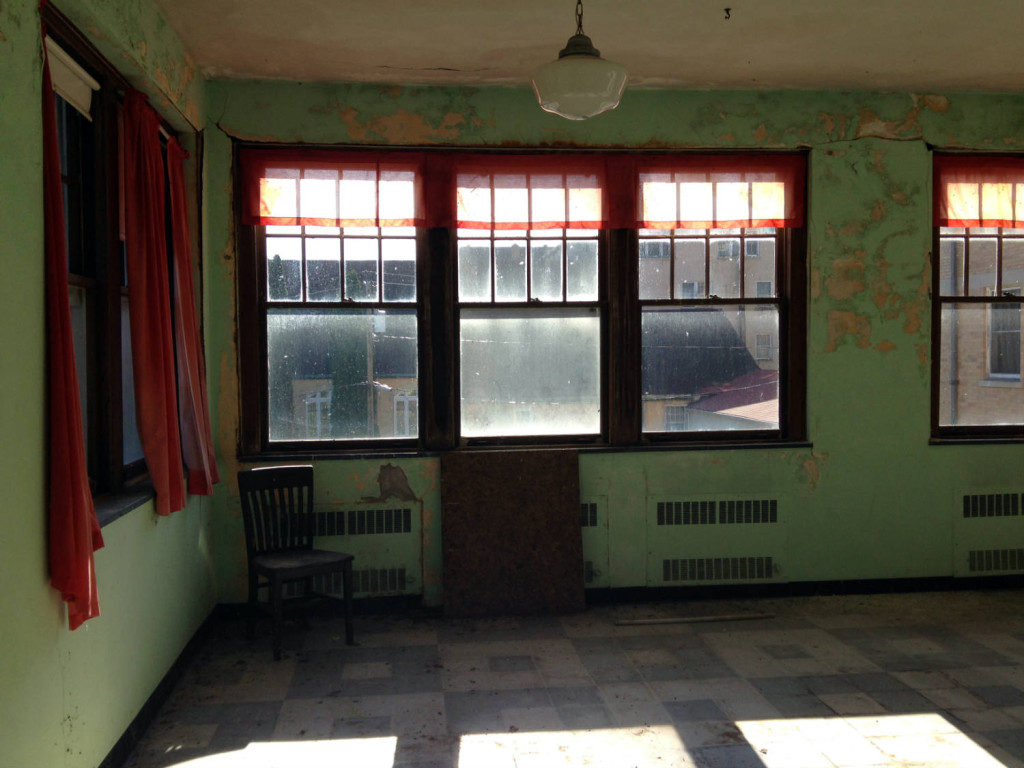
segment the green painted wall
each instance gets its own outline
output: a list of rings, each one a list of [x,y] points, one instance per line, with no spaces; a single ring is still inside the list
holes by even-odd
[[[0,765],[4,768],[86,768],[100,764],[216,602],[210,541],[212,500],[192,497],[186,509],[159,521],[150,502],[103,528],[106,546],[95,555],[102,615],[70,633],[59,596],[49,585],[46,559],[45,394],[40,34],[37,0],[7,0],[0,5],[0,135],[3,139],[0,181],[0,258],[5,279],[0,280],[0,431],[0,485],[4,490],[0,516]],[[86,21],[96,39],[148,41],[149,51],[181,49],[177,39],[160,29],[157,13],[147,1],[119,4],[133,9],[133,17],[93,16],[95,9],[110,10],[114,3],[75,3],[77,22]],[[108,47],[105,53],[120,66],[125,61]],[[132,75],[141,79],[153,76],[143,68]],[[149,92],[161,92],[159,82]]]
[[[918,577],[958,575],[960,498],[966,493],[1019,489],[1024,446],[929,446],[930,350],[931,148],[1024,151],[1024,97],[1001,95],[963,94],[924,95],[821,92],[714,92],[628,91],[617,111],[577,124],[540,112],[528,90],[366,86],[346,84],[216,81],[208,84],[206,249],[211,355],[221,363],[212,396],[217,402],[220,448],[229,466],[235,449],[238,417],[234,338],[234,250],[230,212],[230,140],[332,144],[485,147],[601,147],[659,149],[806,149],[810,157],[809,209],[808,416],[811,448],[708,450],[584,454],[581,460],[581,493],[604,509],[599,531],[586,531],[584,556],[602,571],[595,585],[618,587],[658,584],[661,557],[772,555],[781,581]],[[657,501],[713,496],[778,499],[782,524],[761,536],[741,529],[668,540],[650,525]],[[318,473],[332,477],[373,478],[380,461],[318,461]],[[1021,526],[978,537],[978,547],[1024,547]],[[224,558],[222,600],[240,599],[240,560]],[[218,518],[218,544],[238,547],[240,522],[230,514]],[[440,549],[440,526],[428,527],[429,546]]]

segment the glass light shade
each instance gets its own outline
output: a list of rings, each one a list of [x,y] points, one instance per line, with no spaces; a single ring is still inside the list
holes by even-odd
[[[625,87],[628,75],[625,66],[605,60],[594,54],[565,55],[540,67],[532,79],[533,86],[542,109],[572,120],[582,120],[613,109],[618,105]]]

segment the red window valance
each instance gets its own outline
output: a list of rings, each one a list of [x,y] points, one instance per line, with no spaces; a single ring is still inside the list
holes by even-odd
[[[1024,157],[935,156],[934,161],[934,220],[936,226],[957,227],[989,227],[1024,228]]]
[[[639,201],[638,226],[661,230],[751,227],[798,227],[803,225],[806,161],[803,155],[695,155],[638,159]]]
[[[251,225],[373,226],[416,226],[495,230],[602,229],[642,226],[660,229],[750,227],[795,227],[803,225],[806,161],[803,155],[731,155],[651,156],[615,154],[580,154],[492,155],[464,152],[390,152],[289,149],[249,149],[241,151],[242,222]]]
[[[456,226],[467,229],[508,230],[598,229],[609,226],[606,197],[605,163],[600,158],[551,155],[527,156],[517,155],[504,157],[468,156],[458,157],[454,163],[456,183]]]
[[[242,223],[253,225],[294,225],[338,227],[393,226],[423,226],[427,224],[424,211],[422,181],[422,158],[419,154],[342,152],[323,150],[243,150],[240,158],[243,188]]]

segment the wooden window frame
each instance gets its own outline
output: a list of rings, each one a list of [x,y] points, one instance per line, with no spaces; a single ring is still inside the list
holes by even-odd
[[[70,227],[69,238],[71,249],[80,251],[68,259],[81,270],[69,273],[69,283],[84,290],[87,296],[87,327],[86,375],[88,396],[86,400],[88,470],[93,494],[97,499],[132,491],[145,482],[148,476],[144,459],[125,464],[123,450],[121,305],[127,295],[119,217],[119,189],[118,104],[128,83],[74,26],[50,3],[40,9],[48,35],[81,65],[101,85],[92,100],[92,153],[95,160],[92,178],[82,190],[82,200],[94,201],[89,208],[73,202],[70,216],[78,221]]]
[[[765,447],[803,443],[807,440],[806,405],[806,228],[778,229],[774,282],[779,313],[779,332],[774,351],[779,358],[780,413],[778,430],[650,433],[641,431],[640,335],[641,302],[638,297],[639,230],[634,228],[604,229],[598,235],[599,309],[601,316],[601,429],[599,435],[462,438],[459,434],[458,316],[457,234],[454,228],[435,227],[419,229],[417,253],[418,401],[419,427],[417,439],[269,442],[267,434],[267,370],[265,322],[265,258],[260,258],[261,227],[242,223],[242,205],[236,205],[238,351],[240,408],[239,455],[243,459],[304,456],[342,456],[432,452],[468,448],[567,445],[592,448]],[[729,304],[765,304],[764,298],[722,299]],[[234,143],[236,169],[243,149],[269,146]],[[235,201],[243,200],[241,174],[236,174]]]

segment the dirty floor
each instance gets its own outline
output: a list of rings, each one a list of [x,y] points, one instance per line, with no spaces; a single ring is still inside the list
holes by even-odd
[[[943,768],[1024,768],[1024,590],[604,605],[568,616],[463,620],[410,616],[357,616],[355,648],[344,645],[343,622],[330,618],[311,619],[311,627],[286,626],[284,659],[272,662],[268,625],[249,643],[242,622],[219,623],[125,767],[245,768],[355,766],[359,768],[539,768],[548,766],[754,768],[879,768],[883,766]]]

